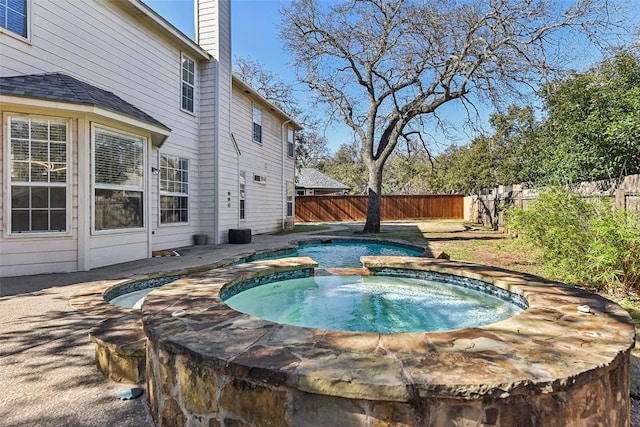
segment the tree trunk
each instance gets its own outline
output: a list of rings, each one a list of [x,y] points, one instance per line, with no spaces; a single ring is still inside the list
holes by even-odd
[[[368,164],[369,168],[368,196],[367,219],[362,233],[380,233],[381,211],[381,198],[382,176],[382,168],[380,165],[373,163]]]

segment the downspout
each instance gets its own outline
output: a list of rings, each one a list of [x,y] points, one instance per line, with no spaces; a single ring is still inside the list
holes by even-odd
[[[287,119],[281,126],[281,153],[282,157],[281,162],[281,167],[282,175],[281,180],[282,196],[281,200],[284,200],[283,211],[282,224],[281,224],[283,231],[286,227],[287,209],[286,189],[285,172],[285,163],[286,157],[285,148],[285,141],[288,137],[288,132],[286,132],[286,127],[288,123],[292,122],[292,119]],[[294,158],[294,170],[295,168],[295,156]]]

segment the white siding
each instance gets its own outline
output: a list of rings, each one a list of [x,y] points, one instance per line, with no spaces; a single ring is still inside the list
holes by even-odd
[[[286,144],[284,144],[286,136],[286,128],[283,121],[270,111],[267,105],[256,104],[263,109],[262,130],[262,144],[253,141],[252,133],[253,125],[252,113],[253,103],[258,101],[253,99],[240,90],[233,89],[233,100],[232,131],[241,152],[239,169],[246,172],[246,183],[245,220],[241,221],[240,226],[252,229],[253,233],[264,233],[276,231],[281,229],[286,215],[286,181],[294,181],[294,168],[293,159],[286,158]],[[266,184],[254,182],[254,175],[265,176],[267,180]],[[238,195],[233,198],[237,213]]]
[[[0,173],[4,183],[0,188],[0,224],[3,230],[0,245],[0,276],[81,270],[148,257],[153,250],[192,245],[193,234],[206,233],[214,243],[227,242],[229,228],[250,227],[255,234],[281,229],[286,210],[285,181],[293,181],[294,169],[293,160],[287,157],[282,114],[270,114],[269,105],[263,105],[263,144],[252,142],[252,98],[242,91],[232,92],[231,39],[230,23],[231,5],[230,0],[196,0],[196,32],[201,48],[178,36],[171,35],[173,30],[143,13],[144,6],[136,2],[105,0],[31,0],[30,37],[27,41],[0,32],[0,76],[61,72],[111,92],[147,113],[171,129],[171,134],[160,149],[148,145],[145,169],[145,216],[143,229],[102,232],[92,231],[91,142],[93,125],[103,125],[150,139],[148,130],[95,114],[63,109],[68,105],[42,101],[36,109],[28,107],[30,100],[0,105],[0,112],[40,114],[70,119],[72,126],[71,149],[73,153],[70,212],[70,232],[61,237],[11,236],[6,233],[7,198],[6,167],[6,128],[0,131],[1,150]],[[159,176],[151,174],[151,167],[158,168],[161,153],[189,159],[189,222],[185,224],[159,224]],[[181,110],[181,57],[183,53],[197,63],[195,110],[193,114]],[[239,222],[239,170],[246,170],[247,220]],[[253,174],[267,176],[267,184],[254,183]],[[232,141],[232,132],[239,146],[240,156]]]
[[[91,267],[93,268],[145,258],[148,250],[146,239],[146,230],[133,232],[129,231],[125,232],[115,232],[93,237],[90,251]]]
[[[153,249],[192,245],[192,235],[200,231],[200,220],[196,202],[199,198],[199,100],[197,94],[195,115],[180,110],[181,80],[181,47],[146,20],[125,10],[127,4],[103,0],[31,0],[31,29],[29,42],[0,33],[0,76],[61,72],[112,92],[150,115],[171,129],[171,134],[162,148],[162,152],[178,154],[190,160],[190,222],[182,226],[159,226],[158,209],[158,176],[148,176],[147,190],[152,197],[151,207],[146,205],[145,232],[123,233],[109,238],[90,234],[89,196],[93,190],[86,187],[90,168],[85,164],[73,164],[73,232],[71,237],[36,239],[21,236],[3,239],[0,245],[0,276],[41,272],[70,271],[150,256],[149,232],[153,231]],[[78,158],[78,144],[82,145],[82,161],[87,162],[90,132],[86,131],[91,121],[117,127],[118,123],[105,123],[97,117],[88,117],[82,123],[83,133],[79,136],[74,133],[74,161]],[[158,150],[149,150],[147,174],[151,175],[150,167],[157,164]],[[22,242],[30,242],[31,249],[25,251]],[[202,62],[202,57],[188,55],[198,62]],[[202,78],[198,75],[196,81],[199,89]],[[77,194],[80,180],[83,195]],[[0,111],[7,111],[8,106],[2,104]],[[59,116],[54,109],[47,114]],[[6,215],[4,203],[0,215]],[[84,228],[78,234],[78,223]],[[74,132],[79,123],[74,120]],[[7,195],[3,185],[3,200]],[[78,177],[79,169],[84,176]],[[2,221],[4,230],[7,222]]]

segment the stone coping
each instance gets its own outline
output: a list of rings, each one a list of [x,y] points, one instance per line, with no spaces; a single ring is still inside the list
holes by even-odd
[[[312,259],[300,257],[241,264],[191,275],[156,290],[148,296],[142,308],[142,320],[145,333],[155,346],[251,382],[290,387],[306,392],[346,398],[408,402],[427,397],[476,399],[562,392],[576,385],[587,383],[607,375],[609,366],[620,363],[634,345],[635,332],[629,314],[615,303],[582,290],[531,276],[480,265],[415,257],[362,257],[363,266],[375,274],[376,269],[389,268],[432,271],[477,279],[521,295],[528,301],[530,307],[521,313],[503,321],[479,327],[442,332],[386,334],[322,330],[278,324],[234,311],[218,297],[222,289],[247,279],[289,269],[312,268],[315,264]],[[582,313],[577,307],[587,305],[591,313]]]

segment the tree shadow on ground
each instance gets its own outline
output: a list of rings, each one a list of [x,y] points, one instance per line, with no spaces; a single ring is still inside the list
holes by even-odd
[[[67,297],[43,296],[20,296],[0,301],[0,312],[3,318],[8,317],[0,326],[0,386],[3,390],[0,399],[0,425],[47,426],[142,426],[151,425],[145,397],[130,401],[117,400],[118,391],[131,386],[107,381],[96,368],[94,356],[94,347],[88,336],[89,331],[100,319],[75,310],[68,306]],[[39,299],[37,308],[34,304],[34,299]]]

